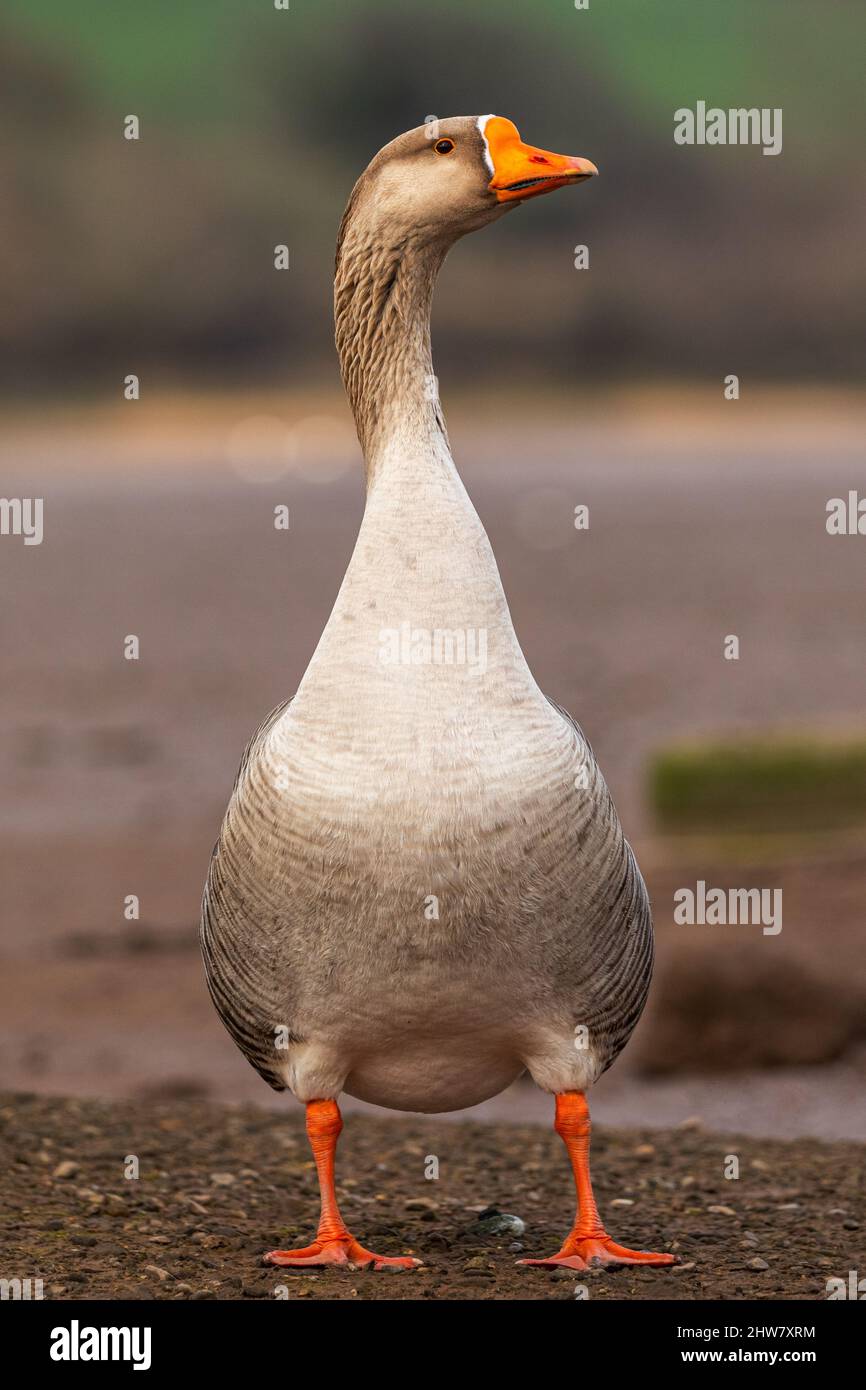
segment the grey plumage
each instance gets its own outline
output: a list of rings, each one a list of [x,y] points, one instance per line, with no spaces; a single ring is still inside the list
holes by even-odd
[[[467,192],[479,155],[476,122],[461,118],[440,124],[468,152],[453,181],[455,205],[426,206],[425,168],[413,162],[426,148],[423,132],[410,132],[379,155],[353,193],[343,225],[335,291],[338,348],[368,467],[368,499],[361,531],[332,615],[295,698],[270,714],[244,756],[208,874],[202,913],[202,945],[211,994],[221,1017],[245,1056],[270,1084],[307,1100],[348,1092],[393,1108],[442,1111],[476,1103],[508,1085],[525,1067],[549,1091],[583,1090],[621,1051],[644,1007],[652,969],[652,927],[646,890],[589,745],[577,724],[539,691],[517,642],[488,539],[452,463],[438,397],[430,395],[429,304],[436,273],[455,237],[500,214]],[[486,668],[453,662],[382,660],[382,632],[483,632]]]

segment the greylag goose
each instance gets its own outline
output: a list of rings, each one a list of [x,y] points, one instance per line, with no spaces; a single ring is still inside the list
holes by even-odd
[[[264,1261],[283,1266],[411,1267],[417,1259],[372,1254],[350,1234],[337,1209],[333,1175],[341,1092],[393,1109],[436,1113],[472,1106],[502,1091],[525,1071],[556,1100],[555,1127],[569,1151],[578,1197],[576,1222],[558,1254],[528,1263],[586,1269],[588,1262],[669,1264],[674,1256],[629,1250],[610,1240],[599,1219],[589,1178],[589,1113],[584,1093],[622,1050],[644,1007],[652,967],[652,927],[646,890],[589,745],[572,718],[540,692],[518,644],[490,543],[453,463],[431,361],[429,323],[434,280],[453,242],[533,198],[596,175],[593,163],[525,145],[511,120],[488,116],[446,119],[405,133],[378,152],[352,191],[339,233],[335,277],[336,346],[366,465],[367,495],[362,525],[336,603],[296,694],[264,720],[244,755],[206,880],[200,935],[214,1005],[243,1054],[273,1088],[290,1089],[303,1104],[320,1186],[321,1216],[316,1239],[303,1249],[270,1251]]]

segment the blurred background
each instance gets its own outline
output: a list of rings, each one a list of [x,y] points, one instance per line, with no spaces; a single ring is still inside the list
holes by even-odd
[[[332,350],[331,287],[335,233],[353,182],[380,145],[430,116],[497,112],[513,118],[528,142],[593,158],[603,177],[574,192],[536,202],[452,251],[433,311],[435,360],[456,459],[495,548],[520,639],[539,684],[581,722],[594,746],[649,884],[658,931],[657,974],[651,1004],[630,1048],[597,1088],[596,1117],[610,1123],[671,1125],[698,1114],[710,1125],[759,1133],[866,1138],[866,788],[865,539],[826,534],[826,503],[863,484],[864,211],[862,59],[866,13],[855,1],[624,0],[579,11],[567,1],[294,0],[281,12],[266,0],[5,1],[0,22],[0,250],[6,303],[0,321],[0,409],[4,495],[44,497],[44,543],[0,537],[0,626],[5,676],[0,695],[0,758],[7,790],[0,816],[0,1085],[103,1096],[186,1095],[279,1104],[223,1033],[208,999],[196,944],[198,903],[206,866],[244,744],[265,713],[295,690],[331,608],[363,512],[362,463]],[[784,109],[784,151],[674,145],[674,110],[697,103]],[[696,885],[783,889],[784,930],[675,924],[673,893]],[[548,1121],[549,1101],[520,1084],[482,1113]],[[274,531],[273,507],[290,506],[290,531]],[[590,507],[589,531],[573,529],[576,505]],[[123,398],[128,374],[140,377],[140,399]],[[730,634],[740,637],[740,660],[723,659]],[[123,658],[127,636],[139,637],[140,660]],[[124,139],[126,116],[139,117],[140,139]],[[274,269],[278,244],[289,247],[290,269]],[[740,377],[739,400],[723,395],[729,373]]]

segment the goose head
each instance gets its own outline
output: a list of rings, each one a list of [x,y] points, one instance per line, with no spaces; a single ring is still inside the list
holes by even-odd
[[[525,201],[590,178],[599,172],[589,159],[555,153],[524,143],[512,120],[496,115],[435,120],[395,138],[374,157],[353,193],[352,213],[364,217],[370,231],[380,229],[392,242],[397,232],[411,242],[450,242],[489,223]]]
[[[439,119],[401,135],[381,149],[355,184],[338,235],[334,289],[335,337],[344,382],[371,477],[375,468],[371,457],[398,425],[413,439],[444,435],[444,422],[435,393],[429,341],[430,306],[436,275],[455,240],[492,222],[525,201],[591,177],[598,171],[588,159],[561,155],[526,144],[511,121],[496,115]]]

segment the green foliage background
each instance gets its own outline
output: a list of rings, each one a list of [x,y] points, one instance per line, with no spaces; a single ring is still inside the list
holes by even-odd
[[[685,374],[717,379],[728,369],[804,380],[860,377],[866,296],[862,243],[866,206],[859,169],[865,110],[862,75],[866,6],[843,0],[592,0],[586,12],[565,0],[438,0],[293,0],[287,13],[262,0],[6,0],[0,20],[0,112],[8,139],[3,159],[9,200],[0,240],[13,311],[0,328],[0,359],[9,384],[40,383],[45,367],[58,363],[83,384],[134,342],[138,359],[186,376],[225,371],[269,378],[330,371],[329,282],[334,232],[353,180],[377,147],[427,116],[498,111],[515,119],[528,141],[593,157],[605,177],[572,198],[547,200],[458,249],[437,306],[440,343],[456,366],[509,357],[515,321],[521,323],[522,362],[547,379]],[[784,108],[784,153],[774,160],[751,148],[680,148],[672,144],[673,111],[702,99],[711,104]],[[278,240],[290,244],[294,271],[275,284],[270,250]],[[580,240],[592,245],[592,273],[575,276],[570,248]],[[122,118],[131,111],[142,119],[138,146],[121,139]]]

